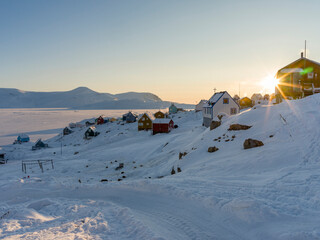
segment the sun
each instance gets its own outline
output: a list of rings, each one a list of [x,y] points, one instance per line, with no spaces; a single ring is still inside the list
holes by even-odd
[[[266,92],[271,92],[272,94],[275,90],[275,88],[278,83],[278,79],[277,79],[273,76],[271,75],[269,75],[267,76],[260,81],[260,84]]]

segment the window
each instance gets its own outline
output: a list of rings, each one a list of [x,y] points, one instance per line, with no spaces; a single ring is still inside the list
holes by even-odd
[[[145,118],[142,118],[142,121],[145,121]]]
[[[223,98],[223,104],[229,104],[229,98]]]
[[[146,123],[147,126],[149,126],[149,123]]]
[[[140,121],[139,126],[143,126],[143,122],[142,124]]]
[[[232,115],[237,114],[237,109],[235,108],[231,108],[230,111],[231,116]]]

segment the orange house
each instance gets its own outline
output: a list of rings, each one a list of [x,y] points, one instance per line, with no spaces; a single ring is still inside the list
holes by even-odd
[[[144,113],[140,118],[138,121],[138,131],[145,130],[151,130],[152,128],[152,121],[148,114],[146,113]]]

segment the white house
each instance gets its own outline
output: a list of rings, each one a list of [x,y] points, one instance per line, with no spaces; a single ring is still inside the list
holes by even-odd
[[[214,94],[203,107],[204,107],[203,116],[203,125],[207,127],[209,127],[213,118],[217,117],[220,113],[224,113],[228,115],[232,115],[237,114],[240,112],[240,108],[238,104],[230,95],[227,91],[222,91],[224,92],[219,92]]]
[[[263,101],[263,96],[259,93],[254,93],[251,98],[252,102],[253,100],[253,105],[255,105],[261,103],[262,99]]]
[[[195,112],[203,111],[204,110],[203,107],[206,102],[207,104],[207,101],[205,100],[201,100],[195,107]]]

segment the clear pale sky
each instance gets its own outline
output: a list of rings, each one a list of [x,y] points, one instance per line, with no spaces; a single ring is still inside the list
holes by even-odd
[[[68,0],[40,1],[2,0],[0,4],[0,87],[13,88],[30,91],[65,91],[81,86],[86,86],[98,92],[120,93],[129,91],[152,92],[164,100],[189,103],[194,103],[202,99],[208,99],[213,93],[214,87],[219,91],[226,90],[233,94],[238,93],[240,84],[241,97],[245,95],[251,96],[253,92],[271,92],[270,88],[266,89],[261,83],[266,77],[274,76],[278,69],[300,57],[306,38],[308,45],[308,57],[320,62],[320,33],[319,29],[320,15],[320,0],[308,1],[280,0],[256,1],[236,0],[232,1],[196,0],[146,0],[96,1]]]

